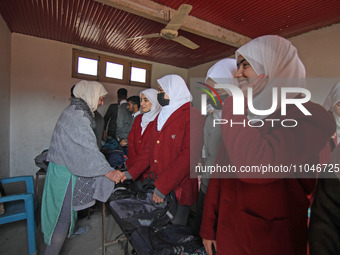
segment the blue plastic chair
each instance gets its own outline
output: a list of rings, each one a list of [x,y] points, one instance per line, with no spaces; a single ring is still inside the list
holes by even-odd
[[[34,212],[35,204],[35,198],[33,180],[33,176],[22,176],[18,177],[6,178],[0,180],[1,184],[15,183],[16,182],[25,181],[27,193],[11,195],[7,195],[0,197],[0,203],[4,203],[5,209],[5,213],[2,215],[0,215],[0,225],[8,223],[22,220],[26,219],[27,221],[28,242],[29,250],[29,255],[37,254],[36,252],[35,231],[36,229]]]

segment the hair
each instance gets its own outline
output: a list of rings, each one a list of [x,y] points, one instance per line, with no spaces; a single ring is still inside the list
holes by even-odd
[[[71,98],[75,98],[75,96],[73,92],[73,91],[75,87],[75,85],[73,85],[70,90],[70,94]]]
[[[140,108],[140,97],[138,96],[132,96],[127,99],[128,103],[130,100],[133,105],[137,105],[138,109]]]
[[[125,99],[127,98],[127,94],[128,92],[125,88],[121,88],[117,91],[118,99]]]

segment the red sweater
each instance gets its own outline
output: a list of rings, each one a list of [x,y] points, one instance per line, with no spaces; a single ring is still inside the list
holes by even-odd
[[[217,254],[224,255],[228,254],[237,255],[305,255],[307,244],[307,212],[309,205],[308,195],[314,190],[315,179],[255,179],[222,178],[218,179],[211,179],[205,199],[203,218],[201,226],[201,236],[205,239],[217,241]],[[317,164],[319,152],[334,132],[335,124],[331,116],[320,106],[310,102],[303,105],[312,113],[312,116],[306,116],[294,106],[288,107],[286,116],[280,116],[280,110],[267,117],[267,119],[295,119],[298,123],[297,127],[287,128],[277,125],[272,128],[268,121],[264,126],[259,128],[237,125],[221,125],[224,145],[221,153],[224,166],[229,164],[239,167],[243,165],[278,164],[288,165],[293,164]],[[232,115],[232,97],[226,99],[221,118],[241,122],[247,119],[245,115]]]
[[[129,134],[128,137],[128,147],[129,145],[128,154],[128,160],[126,161],[126,165],[128,169],[134,164],[137,158],[139,153],[141,153],[141,152],[145,146],[149,138],[150,132],[151,134],[151,129],[153,122],[150,122],[147,127],[141,135],[142,130],[141,123],[143,114],[139,114],[135,119]],[[146,176],[143,175],[143,180]]]
[[[197,179],[190,179],[190,104],[186,103],[174,112],[165,123],[161,131],[157,131],[157,121],[158,117],[154,120],[149,138],[135,162],[128,170],[134,180],[144,173],[147,168],[150,167],[150,171],[154,173],[156,178],[155,186],[162,194],[167,195],[170,191],[174,190],[177,198],[180,205],[192,205],[197,200]]]

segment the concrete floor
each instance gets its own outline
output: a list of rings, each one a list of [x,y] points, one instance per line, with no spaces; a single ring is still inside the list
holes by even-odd
[[[78,237],[71,239],[66,239],[60,254],[63,255],[102,255],[102,217],[101,204],[100,209],[96,211],[92,212],[90,219],[84,218],[77,221],[78,226],[89,225],[92,227],[90,231]],[[26,221],[24,220],[19,222],[9,223],[4,225],[0,225],[0,255],[21,255],[28,254],[28,245],[27,236]],[[108,211],[107,210],[106,219],[106,231],[107,241],[115,239],[122,232]],[[124,255],[124,248],[127,240],[123,238],[116,243],[111,245],[106,248],[106,255]],[[46,245],[44,244],[40,226],[40,222],[37,222],[36,243],[39,255],[43,254]],[[131,253],[131,247],[129,244],[129,250]]]

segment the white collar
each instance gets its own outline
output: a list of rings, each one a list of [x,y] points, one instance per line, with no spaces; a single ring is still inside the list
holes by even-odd
[[[142,112],[138,111],[132,114],[133,118],[134,118],[141,114],[141,113]]]
[[[124,103],[127,103],[127,100],[123,99],[125,100],[120,101],[120,105]]]

